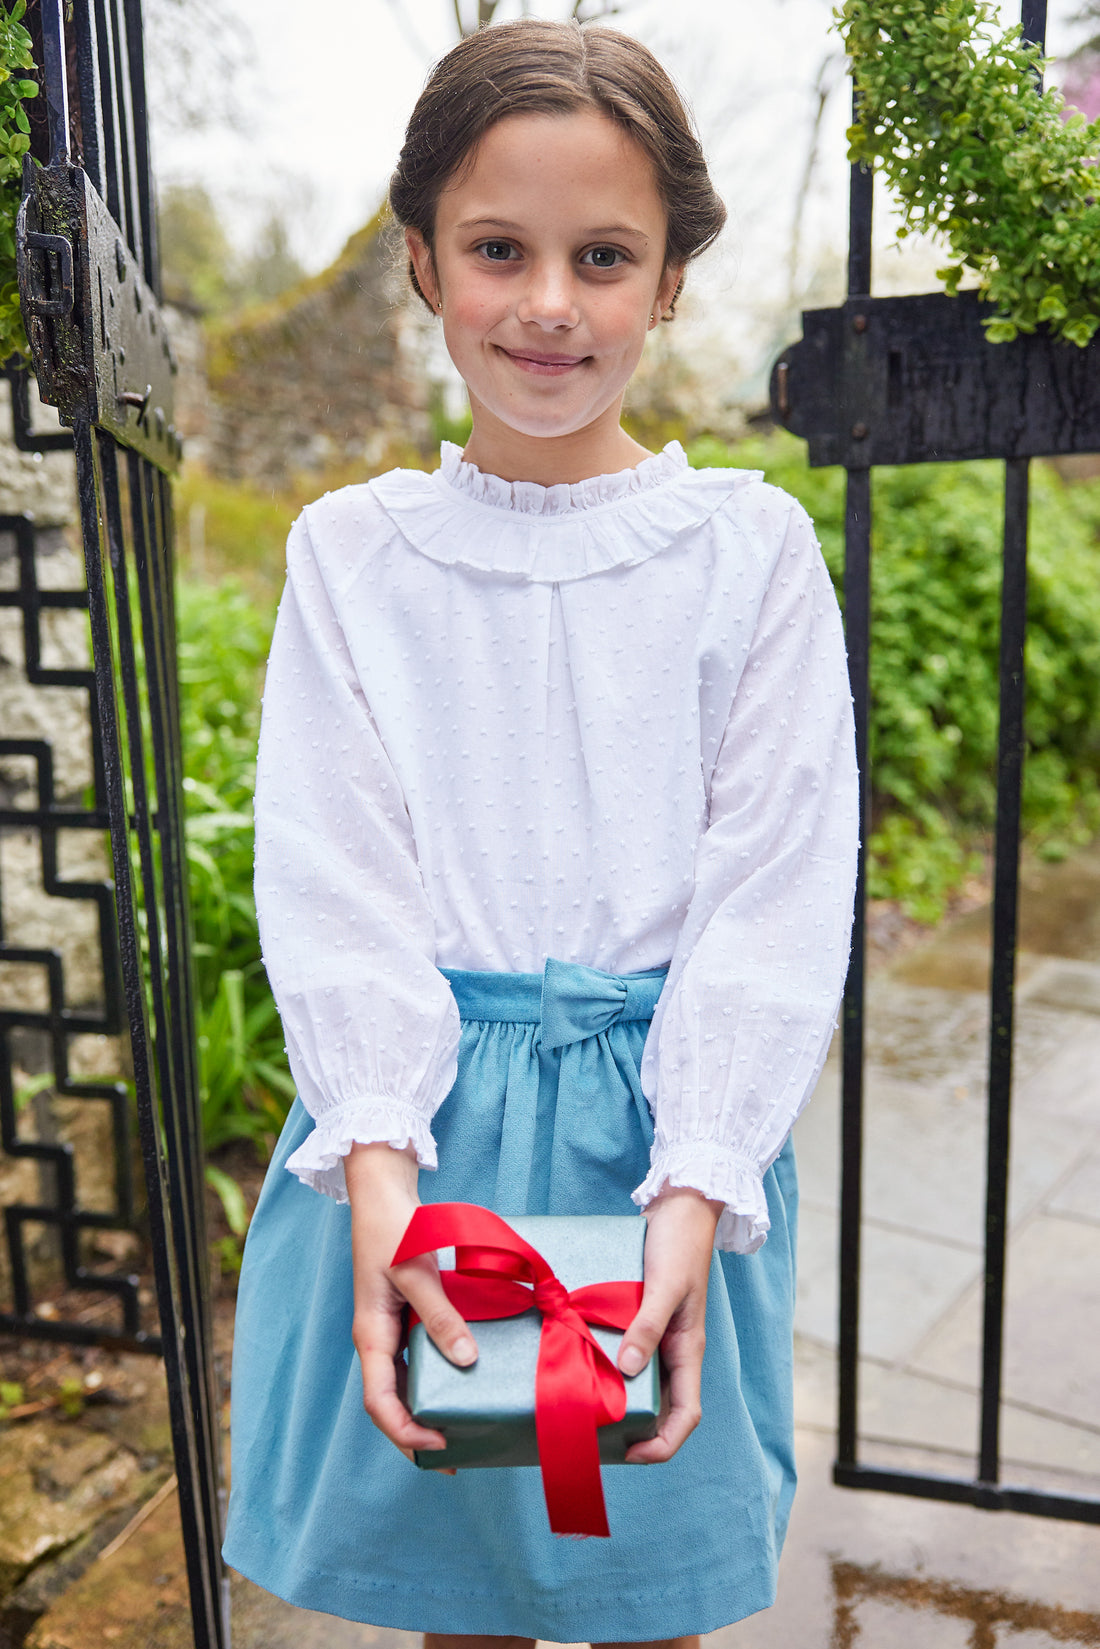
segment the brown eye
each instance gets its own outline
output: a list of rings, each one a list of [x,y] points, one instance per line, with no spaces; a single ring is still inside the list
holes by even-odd
[[[509,261],[513,250],[509,242],[497,240],[492,240],[481,244],[481,249],[485,256],[492,261]]]
[[[617,267],[623,260],[624,254],[617,249],[609,247],[597,247],[590,250],[583,255],[582,261],[601,269],[609,269]]]

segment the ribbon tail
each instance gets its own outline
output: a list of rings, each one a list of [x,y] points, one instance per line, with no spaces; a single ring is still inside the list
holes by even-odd
[[[610,1535],[602,1486],[596,1412],[602,1406],[596,1392],[591,1363],[587,1356],[581,1368],[563,1366],[576,1342],[571,1330],[548,1318],[543,1325],[537,1374],[536,1431],[544,1492],[551,1530],[557,1535],[606,1537]]]

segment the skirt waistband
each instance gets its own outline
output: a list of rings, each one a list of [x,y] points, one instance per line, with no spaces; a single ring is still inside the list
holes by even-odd
[[[541,1045],[548,1048],[562,1047],[597,1034],[619,1023],[651,1020],[668,970],[664,968],[636,974],[620,975],[550,958],[541,974],[440,969],[450,985],[463,1020],[539,1024]]]

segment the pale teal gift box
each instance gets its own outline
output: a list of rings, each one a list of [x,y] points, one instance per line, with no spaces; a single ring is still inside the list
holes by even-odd
[[[516,1316],[474,1322],[470,1325],[480,1350],[476,1364],[462,1369],[449,1362],[433,1345],[421,1323],[414,1324],[409,1339],[407,1405],[418,1423],[441,1431],[447,1439],[446,1450],[417,1452],[417,1464],[430,1469],[452,1467],[538,1466],[539,1460],[535,1422],[535,1380],[542,1324],[541,1313],[534,1309]],[[641,1216],[516,1216],[506,1223],[541,1254],[567,1291],[606,1281],[642,1281],[646,1222]],[[656,1434],[661,1404],[659,1361],[655,1355],[635,1377],[624,1377],[627,1407],[623,1419],[598,1428],[599,1452],[602,1464],[623,1464],[627,1448]],[[614,1364],[622,1337],[621,1331],[590,1325],[593,1336]],[[453,1251],[441,1250],[440,1263],[444,1271],[454,1265]]]

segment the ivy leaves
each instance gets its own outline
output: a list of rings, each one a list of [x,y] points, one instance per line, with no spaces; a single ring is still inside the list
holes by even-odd
[[[22,23],[27,0],[17,0],[9,8],[0,7],[0,363],[13,354],[27,355],[27,345],[20,309],[16,278],[15,223],[21,196],[22,157],[30,147],[30,126],[23,102],[38,95],[37,83],[19,72],[34,70],[31,37]]]
[[[1007,341],[1046,322],[1053,334],[1084,348],[1100,326],[1100,205],[1096,165],[1100,152],[1100,120],[1087,124],[1079,113],[1064,119],[1064,100],[1057,90],[1041,91],[1037,75],[1043,64],[1037,48],[1022,43],[1020,26],[1002,32],[991,0],[846,0],[834,17],[851,61],[859,102],[858,122],[849,129],[849,159],[879,166],[904,210],[900,239],[913,230],[935,234],[946,242],[952,262],[937,273],[952,294],[967,271],[978,274],[980,292],[998,311],[984,323],[990,341]]]

